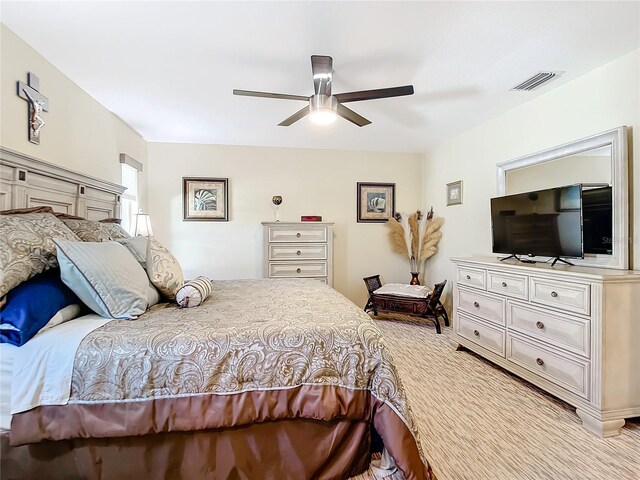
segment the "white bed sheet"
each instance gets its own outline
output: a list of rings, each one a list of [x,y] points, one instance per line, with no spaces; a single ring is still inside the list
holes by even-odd
[[[91,314],[58,325],[35,336],[24,345],[14,350],[14,359],[12,372],[10,413],[14,414],[34,408],[41,405],[65,405],[69,399],[75,354],[81,342],[87,334],[112,320]]]
[[[10,430],[11,414],[11,394],[12,374],[15,354],[19,347],[5,343],[0,343],[0,431],[6,430]]]

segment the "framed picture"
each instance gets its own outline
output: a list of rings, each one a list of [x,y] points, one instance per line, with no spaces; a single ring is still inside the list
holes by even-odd
[[[392,218],[395,213],[395,183],[371,183],[357,182],[357,222],[366,223],[383,223]]]
[[[462,180],[461,180],[447,184],[447,206],[453,205],[457,205],[462,204],[463,184]]]
[[[183,177],[183,219],[187,221],[228,221],[228,178]]]

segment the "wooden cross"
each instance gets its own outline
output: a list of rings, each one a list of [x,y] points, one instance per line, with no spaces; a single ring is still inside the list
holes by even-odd
[[[29,71],[27,84],[20,81],[17,82],[17,95],[28,102],[29,107],[28,112],[28,134],[29,141],[35,144],[40,144],[40,134],[41,128],[46,124],[40,113],[49,111],[49,100],[39,92],[39,87],[40,79],[34,74]]]

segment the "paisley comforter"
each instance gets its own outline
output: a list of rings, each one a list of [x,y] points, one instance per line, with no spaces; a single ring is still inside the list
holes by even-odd
[[[330,287],[313,280],[215,281],[213,295],[198,308],[180,309],[170,304],[157,305],[135,321],[123,320],[112,321],[89,333],[82,341],[75,355],[68,405],[45,405],[14,415],[10,442],[15,445],[51,440],[100,437],[105,438],[132,436],[163,432],[225,428],[284,419],[304,418],[321,420],[352,419],[374,425],[383,442],[386,451],[408,479],[431,478],[431,471],[421,452],[417,432],[402,384],[380,331],[371,319],[355,305]]]

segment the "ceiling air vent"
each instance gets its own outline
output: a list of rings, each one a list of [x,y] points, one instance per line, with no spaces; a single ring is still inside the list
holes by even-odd
[[[530,91],[555,78],[556,77],[560,76],[565,72],[540,72],[516,86],[510,90],[526,91]]]

